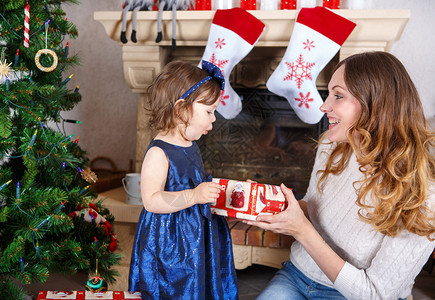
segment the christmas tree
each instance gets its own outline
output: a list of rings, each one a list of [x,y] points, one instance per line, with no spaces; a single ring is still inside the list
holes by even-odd
[[[64,123],[69,122],[81,126],[79,121],[62,118],[62,112],[70,110],[81,101],[78,87],[70,89],[68,85],[71,67],[79,64],[77,55],[69,55],[69,41],[79,36],[75,25],[68,21],[62,8],[65,3],[77,4],[76,0],[2,0],[0,4],[0,164],[0,295],[6,299],[20,299],[24,296],[23,285],[35,282],[45,282],[51,271],[70,274],[79,271],[86,271],[93,275],[98,269],[98,275],[111,283],[117,274],[110,266],[119,262],[120,256],[114,253],[116,246],[116,237],[112,229],[113,217],[96,199],[97,195],[91,186],[97,178],[88,166],[89,161],[73,134],[66,133]]]

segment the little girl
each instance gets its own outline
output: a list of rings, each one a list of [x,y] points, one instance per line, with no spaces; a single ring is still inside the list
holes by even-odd
[[[139,218],[132,253],[129,278],[129,291],[141,291],[142,299],[238,299],[237,280],[233,261],[231,237],[226,220],[222,217],[211,214],[210,203],[214,203],[219,196],[220,186],[206,178],[200,151],[195,141],[212,129],[212,123],[216,120],[214,113],[218,104],[221,91],[224,87],[224,79],[218,67],[204,60],[201,69],[188,62],[175,61],[166,65],[150,87],[150,115],[149,126],[157,131],[157,135],[149,146],[144,159],[141,174],[141,193],[144,207]]]

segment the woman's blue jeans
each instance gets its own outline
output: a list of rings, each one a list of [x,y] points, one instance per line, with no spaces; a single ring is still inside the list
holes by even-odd
[[[310,279],[299,270],[289,261],[283,263],[283,268],[279,270],[268,285],[256,299],[259,300],[287,300],[292,299],[296,300],[309,299],[347,299],[335,289],[334,289],[321,284]]]

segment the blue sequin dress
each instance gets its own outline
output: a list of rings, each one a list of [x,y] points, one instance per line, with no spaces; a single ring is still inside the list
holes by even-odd
[[[149,212],[143,209],[140,215],[133,247],[130,267],[129,282],[129,291],[141,291],[143,299],[238,299],[238,292],[237,279],[234,265],[230,232],[226,221],[223,217],[211,214],[210,204],[198,204],[177,212],[166,214],[158,214]],[[160,140],[153,140],[147,148],[158,147],[165,152],[170,164],[165,187],[165,191],[177,191],[194,188],[206,179],[200,151],[196,143],[189,147],[182,147],[170,144]]]

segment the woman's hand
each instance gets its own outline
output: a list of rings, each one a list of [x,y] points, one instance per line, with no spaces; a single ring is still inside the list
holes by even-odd
[[[193,190],[192,196],[195,204],[199,204],[210,203],[215,204],[221,190],[221,185],[217,183],[213,182],[204,182],[200,184]]]
[[[243,221],[248,224],[257,226],[270,231],[293,236],[304,248],[331,281],[334,283],[345,262],[332,249],[323,239],[308,219],[303,210],[294,196],[291,190],[281,183],[281,189],[288,203],[288,207],[283,211],[277,214],[270,216],[258,216],[256,221]]]
[[[290,189],[283,184],[281,184],[281,189],[289,206],[283,211],[274,215],[262,215],[257,217],[256,221],[242,221],[250,225],[254,225],[270,231],[292,236],[297,240],[311,229],[313,229],[312,225],[305,215],[304,212]]]

